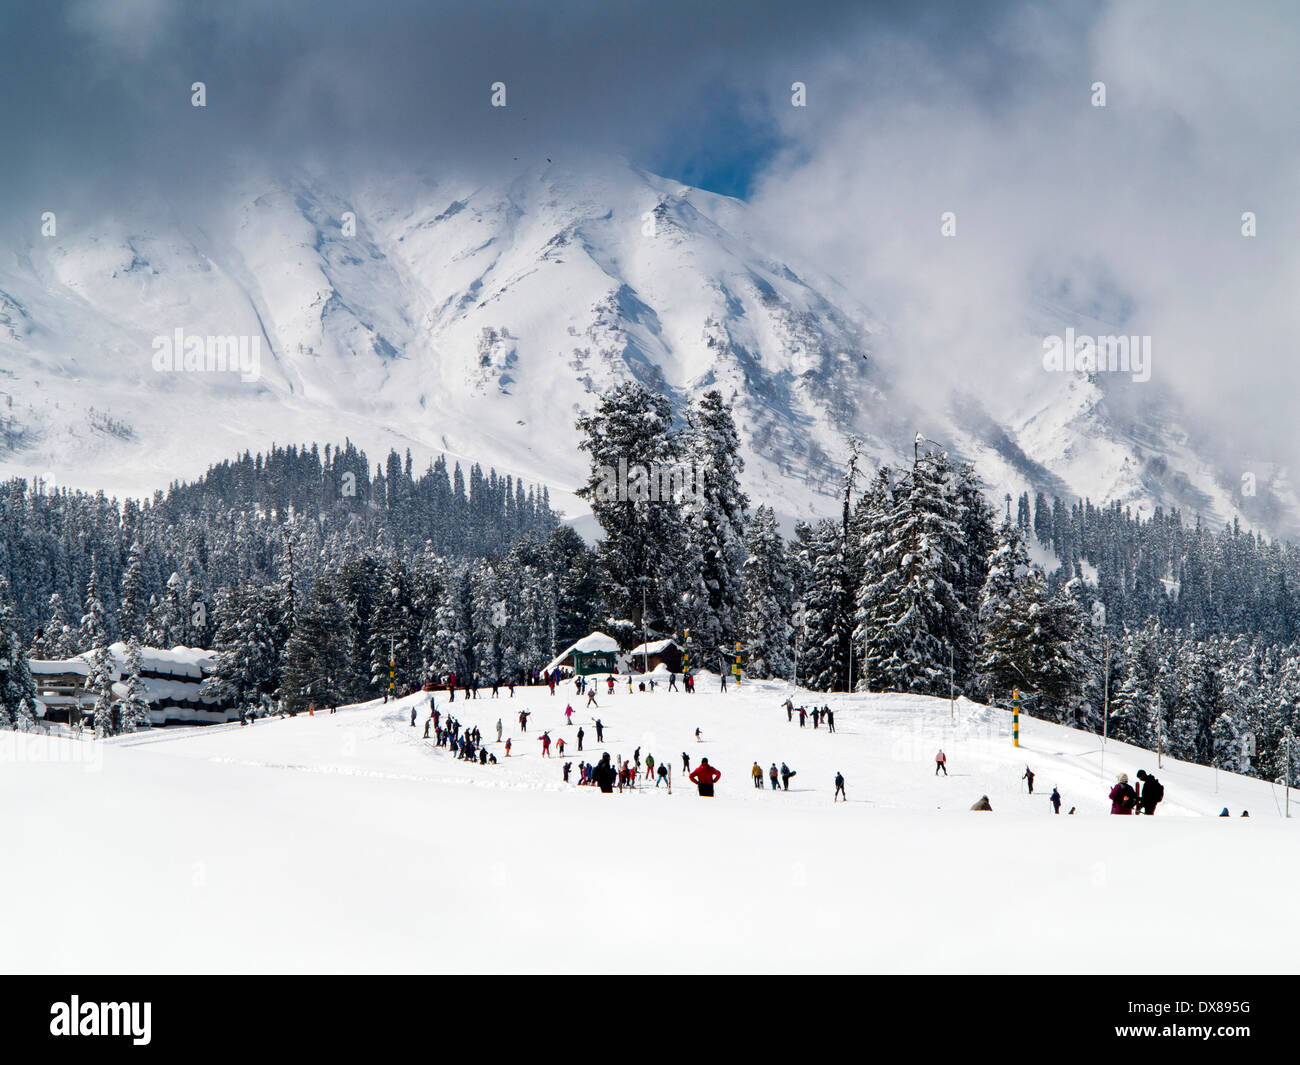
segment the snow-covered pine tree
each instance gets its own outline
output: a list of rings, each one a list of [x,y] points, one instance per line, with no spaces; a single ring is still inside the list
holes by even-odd
[[[146,687],[141,675],[143,671],[142,651],[137,637],[131,634],[126,641],[122,680],[124,690],[120,705],[121,727],[123,732],[129,733],[150,728],[151,724],[148,701],[145,696]]]
[[[484,559],[474,567],[471,577],[473,647],[477,673],[482,683],[489,683],[503,674],[503,650],[507,642],[506,628],[518,607],[518,602],[508,602],[509,595],[497,573],[497,566]]]
[[[800,540],[801,561],[807,572],[807,584],[804,595],[805,613],[805,632],[801,641],[799,675],[801,683],[812,689],[821,691],[846,690],[849,672],[849,644],[853,630],[852,602],[856,585],[846,553],[846,543],[841,521],[824,520],[811,528],[804,526]]]
[[[461,563],[444,563],[441,568],[440,582],[444,590],[438,605],[432,630],[426,629],[426,641],[423,648],[423,656],[431,672],[442,675],[455,671],[462,682],[474,668],[473,637],[472,589],[468,567]]]
[[[108,630],[103,606],[98,594],[98,567],[94,566],[88,581],[84,609],[80,630],[80,641],[85,648],[89,667],[87,690],[94,695],[93,723],[97,736],[111,736],[117,729],[112,685],[117,679],[116,666],[108,647]]]
[[[39,660],[51,660],[69,657],[77,652],[75,632],[68,625],[62,596],[57,591],[50,595],[43,624],[33,639],[26,657]]]
[[[285,648],[279,695],[284,709],[292,715],[316,706],[322,708],[342,702],[343,694],[339,679],[347,671],[351,650],[348,644],[349,630],[342,622],[340,605],[333,588],[336,573],[327,570],[318,580],[305,604],[301,604],[295,614],[296,623]]]
[[[957,679],[965,675],[971,649],[972,616],[957,590],[963,575],[962,516],[954,472],[944,455],[935,453],[920,458],[867,517],[870,530],[865,546],[863,579],[857,601],[858,631],[873,689],[947,695],[951,662]]]
[[[16,612],[11,597],[11,590],[6,578],[0,574],[0,727],[28,732],[34,728],[36,719],[35,686],[19,640]]]
[[[142,635],[145,629],[147,606],[144,567],[144,555],[142,543],[137,539],[132,543],[122,580],[119,616],[119,630],[125,637]]]
[[[730,408],[717,390],[709,390],[688,413],[685,457],[692,472],[693,490],[686,492],[680,504],[686,530],[691,569],[685,573],[683,626],[689,628],[698,647],[729,650],[741,638],[742,580],[741,569],[747,554],[744,541],[748,499],[739,484],[744,465],[739,453],[739,439]]]
[[[679,506],[671,490],[671,474],[680,470],[681,448],[668,399],[635,383],[625,383],[599,398],[595,412],[578,418],[577,427],[582,435],[579,447],[590,455],[591,469],[587,482],[577,493],[589,503],[604,535],[599,551],[604,580],[601,591],[608,616],[630,622],[632,631],[641,632],[643,591],[649,616],[644,627],[673,632],[680,607],[679,598],[687,547]]]
[[[171,648],[184,642],[182,638],[186,622],[184,601],[184,583],[179,573],[174,571],[167,580],[164,595],[154,601],[145,621],[145,637],[149,646],[165,649]]]
[[[955,586],[971,620],[978,617],[990,562],[998,542],[994,522],[994,513],[985,496],[982,485],[972,464],[963,462],[953,466],[952,476],[959,513],[958,522],[960,530],[959,578]]]
[[[278,682],[281,621],[275,587],[251,585],[222,590],[217,596],[215,641],[217,652],[214,670],[202,683],[202,693],[247,712],[254,712],[265,704]]]
[[[422,664],[417,645],[419,626],[412,610],[410,580],[405,566],[400,560],[392,559],[381,571],[371,627],[370,650],[371,685],[375,692],[387,691],[389,680],[389,661],[393,663],[395,694],[401,697],[417,685]]]
[[[1057,722],[1075,720],[1090,666],[1086,651],[1087,623],[1073,597],[1064,591],[1053,595],[1039,572],[1031,571],[1019,584],[1005,605],[991,616],[986,626],[977,668],[1000,704],[1008,706],[1012,688],[1022,692],[1022,705],[1028,712]]]
[[[773,509],[761,505],[752,514],[746,534],[747,555],[742,568],[744,603],[742,627],[744,644],[750,649],[749,672],[755,677],[787,679],[793,675],[793,634],[794,588],[786,546],[778,530]]]

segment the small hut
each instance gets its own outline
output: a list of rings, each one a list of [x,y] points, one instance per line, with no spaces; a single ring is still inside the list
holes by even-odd
[[[668,638],[637,645],[630,653],[631,667],[643,673],[648,673],[662,666],[672,673],[682,672],[683,651],[674,639]]]
[[[566,669],[576,675],[619,672],[619,647],[616,640],[602,632],[594,632],[577,641],[550,662],[544,669],[547,674],[559,669]]]

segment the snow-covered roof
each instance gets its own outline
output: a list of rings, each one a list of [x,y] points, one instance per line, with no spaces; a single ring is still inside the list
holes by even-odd
[[[215,665],[216,657],[214,652],[199,648],[192,648],[178,645],[170,649],[141,647],[141,670],[148,673],[161,673],[181,678],[190,678],[197,682],[204,677],[204,668],[210,670]],[[29,668],[34,677],[72,673],[89,677],[89,662],[93,652],[84,652],[66,660],[28,660]],[[116,680],[125,669],[126,644],[120,641],[108,647]]]
[[[63,674],[76,674],[89,677],[89,667],[87,662],[79,657],[66,660],[44,660],[28,659],[29,672],[34,676],[58,675]]]
[[[143,696],[148,703],[155,703],[173,700],[177,701],[200,702],[217,706],[221,704],[219,699],[200,695],[200,687],[196,682],[185,680],[166,680],[150,677],[142,678]],[[126,698],[127,690],[124,681],[112,684],[112,691],[120,699]]]
[[[558,667],[575,652],[586,654],[598,652],[619,653],[619,646],[616,640],[601,632],[593,632],[572,644],[562,652],[545,667],[545,672],[550,672]]]
[[[673,638],[668,638],[639,645],[630,652],[632,656],[661,654],[670,647],[681,649]]]

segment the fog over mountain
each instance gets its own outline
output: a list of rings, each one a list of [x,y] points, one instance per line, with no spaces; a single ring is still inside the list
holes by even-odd
[[[752,487],[789,517],[828,512],[851,433],[881,462],[907,457],[917,431],[976,461],[994,495],[1036,488],[1145,508],[1161,504],[1291,535],[1299,522],[1292,487],[1296,250],[1296,15],[1282,5],[1230,12],[1205,5],[996,5],[967,18],[916,5],[756,5],[728,14],[682,5],[514,5],[508,18],[472,5],[387,4],[381,13],[330,3],[299,12],[236,2],[212,13],[143,0],[117,5],[66,3],[0,13],[6,155],[0,186],[0,385],[5,425],[0,471],[135,494],[200,472],[209,461],[275,440],[339,438],[460,455],[553,484],[562,505],[582,474],[572,420],[604,386],[633,377],[666,391],[677,404],[714,385],[736,404]],[[175,333],[261,338],[258,380],[155,371],[154,339]],[[1151,376],[1046,372],[1043,339],[1066,334],[1147,338]]]

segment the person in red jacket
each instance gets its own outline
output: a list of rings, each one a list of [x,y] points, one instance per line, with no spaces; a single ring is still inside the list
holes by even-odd
[[[936,768],[935,773],[936,777],[942,771],[943,775],[947,776],[946,763],[946,754],[940,749],[935,758]]]
[[[720,771],[710,765],[707,758],[702,758],[698,767],[689,774],[689,780],[697,785],[700,797],[712,797],[714,793],[714,785],[721,777]]]
[[[1117,778],[1117,782],[1110,792],[1108,796],[1112,803],[1111,814],[1131,815],[1137,803],[1137,794],[1128,782],[1127,774],[1120,774]]]
[[[544,732],[542,736],[539,738],[542,745],[542,757],[550,757],[550,749],[551,741],[548,733]]]

